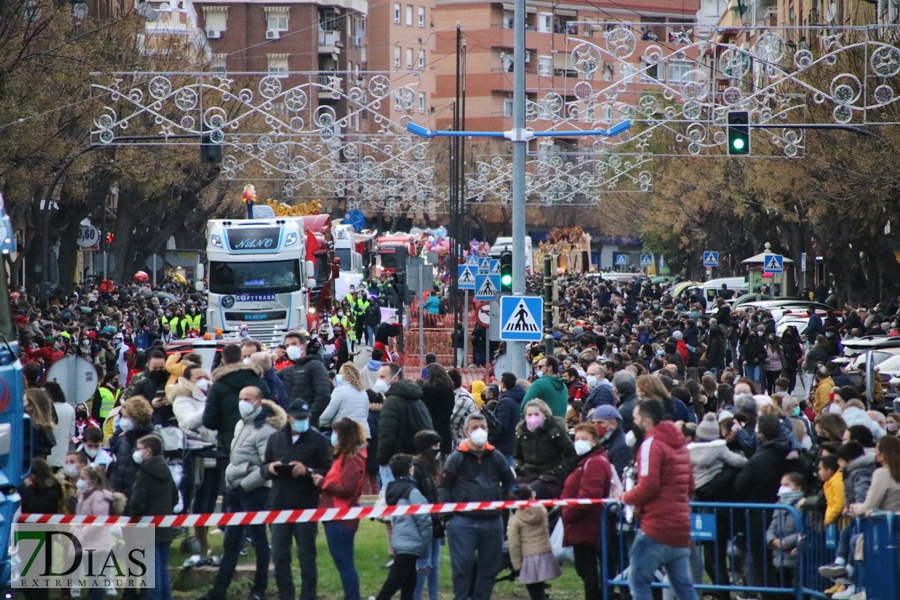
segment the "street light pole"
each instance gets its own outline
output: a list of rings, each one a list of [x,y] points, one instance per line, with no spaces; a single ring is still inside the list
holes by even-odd
[[[526,79],[525,74],[525,23],[526,15],[525,0],[514,0],[514,78],[513,105],[513,134],[512,138],[513,164],[512,199],[513,276],[512,291],[515,296],[525,294],[526,259],[525,242],[526,229],[525,224],[525,164],[527,145],[525,130]],[[528,377],[527,364],[523,342],[507,342],[507,350],[512,371],[518,378]]]

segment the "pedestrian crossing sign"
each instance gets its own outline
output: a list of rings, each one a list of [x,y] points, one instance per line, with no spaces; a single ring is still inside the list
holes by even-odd
[[[764,254],[763,259],[763,271],[770,274],[783,274],[783,255]]]
[[[501,273],[500,268],[500,261],[498,260],[491,260],[491,267],[490,274],[493,275],[498,275],[498,277]]]
[[[703,251],[703,266],[707,268],[715,268],[719,266],[719,253],[716,251]]]
[[[488,258],[481,258],[479,261],[478,270],[478,274],[489,274],[491,270],[491,260]]]
[[[538,296],[502,296],[501,300],[500,339],[506,341],[541,341],[543,337],[542,328],[540,324],[543,316],[543,298]]]
[[[478,261],[477,257],[473,254],[469,254],[469,255],[466,261],[465,266],[473,266],[477,267],[478,265]]]
[[[615,256],[615,266],[628,266],[628,256],[623,253],[617,253]]]
[[[458,289],[465,290],[475,290],[475,285],[476,277],[474,273],[474,269],[467,265],[458,265]]]
[[[498,293],[500,289],[500,279],[499,275],[478,274],[475,278],[475,300],[489,300],[493,299],[494,295]]]

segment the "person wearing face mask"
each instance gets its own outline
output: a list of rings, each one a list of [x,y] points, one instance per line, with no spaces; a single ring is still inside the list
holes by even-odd
[[[664,566],[675,594],[682,600],[699,600],[691,579],[690,567],[691,541],[689,504],[694,487],[690,457],[682,432],[672,423],[664,420],[665,412],[662,403],[656,400],[642,400],[633,410],[633,423],[645,433],[637,457],[637,481],[634,487],[620,496],[620,501],[635,508],[635,515],[639,518],[640,528],[629,552],[630,572],[628,582],[632,597],[638,600],[649,600],[652,596],[650,584],[655,581],[655,572]]]
[[[110,448],[115,460],[108,470],[108,477],[112,489],[126,495],[130,494],[139,465],[133,459],[133,453],[139,439],[153,432],[152,418],[153,410],[148,401],[142,397],[133,397],[123,403],[116,427],[117,434],[111,439]]]
[[[414,436],[420,431],[434,429],[430,412],[422,400],[423,392],[421,387],[412,381],[402,379],[402,371],[400,366],[394,363],[385,363],[379,370],[379,378],[375,383],[373,391],[385,397],[378,426],[378,442],[376,454],[382,487],[394,479],[389,466],[390,458],[395,454],[415,454]]]
[[[554,356],[542,356],[536,363],[535,379],[529,387],[524,398],[523,404],[533,399],[541,399],[549,406],[553,416],[565,419],[568,407],[568,388],[561,378],[557,374],[559,362]]]
[[[448,457],[441,473],[438,494],[439,502],[492,502],[506,499],[515,481],[504,457],[488,443],[487,421],[481,414],[470,414],[466,422],[466,438]],[[455,598],[490,598],[496,577],[502,567],[503,524],[500,514],[495,511],[454,513],[447,521],[446,530],[451,556],[453,591]]]
[[[538,398],[525,403],[525,419],[517,425],[514,458],[514,466],[520,483],[529,483],[539,499],[550,499],[558,497],[563,481],[574,466],[576,455],[572,440],[568,437],[566,421],[554,416],[545,402]]]
[[[435,431],[427,430],[417,433],[414,440],[417,452],[413,462],[413,477],[417,488],[423,495],[427,503],[438,503],[437,484],[440,478],[442,457],[440,449],[441,438]],[[429,600],[439,600],[439,571],[441,551],[445,536],[443,521],[438,515],[432,515],[432,540],[430,554],[417,560],[417,581],[412,600],[421,600],[427,583]]]
[[[285,341],[288,358],[293,362],[293,366],[280,370],[277,375],[282,379],[289,401],[294,401],[301,398],[308,401],[311,407],[311,422],[313,427],[318,426],[318,419],[330,402],[332,387],[326,368],[321,356],[318,352],[309,353],[308,351],[312,345],[308,331],[303,331],[286,333]]]
[[[225,512],[257,511],[266,509],[270,497],[270,484],[265,475],[266,462],[265,455],[269,441],[288,421],[287,415],[275,402],[264,400],[261,390],[254,386],[246,386],[239,391],[238,407],[240,418],[234,430],[234,437],[231,443],[229,461],[225,471]],[[245,537],[249,537],[256,555],[256,569],[249,599],[264,599],[268,582],[269,546],[264,525],[237,526],[226,526],[223,544],[223,555],[212,589],[203,596],[203,600],[223,600],[234,573]]]
[[[783,581],[785,586],[793,586],[798,559],[797,553],[792,551],[798,547],[800,541],[799,528],[792,513],[787,510],[775,510],[766,533],[767,546],[772,549],[772,565],[776,570],[774,574]],[[798,503],[804,496],[803,488],[805,483],[803,476],[796,472],[785,473],[781,479],[778,491],[778,504],[796,507]]]
[[[139,396],[149,400],[154,411],[154,423],[162,425],[174,420],[174,415],[165,394],[165,390],[169,375],[166,369],[166,354],[161,348],[154,348],[147,352],[148,361],[146,370],[134,378],[121,397],[126,401],[132,397]]]
[[[268,505],[271,510],[299,510],[319,507],[320,498],[319,477],[327,474],[332,466],[332,447],[327,438],[311,425],[312,407],[304,400],[294,400],[287,412],[287,422],[269,437],[259,473],[273,484]],[[317,584],[316,549],[317,523],[281,523],[272,525],[272,553],[278,597],[284,599],[297,598],[291,565],[291,545],[296,541],[302,583],[298,600],[315,600]]]
[[[213,371],[203,414],[202,425],[208,429],[217,431],[218,451],[224,455],[229,454],[236,425],[242,418],[239,408],[240,391],[246,387],[252,386],[261,390],[262,397],[270,397],[270,389],[262,378],[263,372],[257,365],[243,365],[240,346],[236,345],[228,345],[223,348],[221,354],[223,366]]]
[[[599,577],[599,542],[603,508],[601,504],[588,506],[567,506],[562,509],[562,518],[564,526],[564,546],[571,546],[574,552],[575,570],[584,583],[584,600],[600,600],[602,596]],[[578,461],[573,471],[566,477],[560,498],[605,498],[609,496],[613,473],[612,468],[601,443],[595,424],[583,423],[575,427],[574,449],[578,457]],[[610,407],[613,412],[617,411]]]
[[[75,515],[105,517],[116,513],[121,514],[120,501],[113,502],[114,496],[107,483],[106,478],[102,469],[90,467],[85,467],[80,470],[78,478],[75,483],[77,490],[77,502]],[[106,556],[113,545],[109,527],[97,526],[83,526],[76,534],[82,547],[86,551],[94,550],[96,556]],[[98,586],[91,586],[88,592],[88,600],[101,600],[106,595],[106,590]]]
[[[617,474],[620,478],[624,477],[624,472],[628,465],[632,462],[634,453],[625,441],[625,433],[621,425],[621,415],[612,405],[601,405],[592,413],[592,421],[599,438],[599,443],[604,449],[610,462],[616,470]]]
[[[138,465],[136,476],[125,509],[125,514],[133,518],[152,516],[171,515],[179,500],[178,491],[171,473],[163,456],[162,440],[157,435],[145,435],[137,441],[132,457],[133,462]],[[155,586],[147,591],[147,600],[172,600],[172,589],[168,565],[171,546],[175,530],[170,527],[162,527],[155,530]]]
[[[205,331],[205,315],[199,311],[196,305],[191,304],[183,318],[185,333],[194,332],[199,336]]]
[[[109,465],[113,462],[113,458],[103,446],[103,433],[98,427],[88,427],[84,432],[81,445],[78,450],[84,455],[89,466],[104,469],[104,473],[108,471]]]
[[[203,426],[202,420],[210,384],[209,376],[199,365],[191,364],[186,367],[183,374],[176,385],[170,388],[168,393],[178,425],[181,429],[207,442],[216,443],[216,432]],[[208,461],[199,457],[195,460],[204,460],[204,467],[200,471],[199,484],[193,496],[189,512],[196,514],[215,513],[215,507],[221,483],[222,469],[214,457]],[[206,527],[197,526],[194,531],[201,548],[201,553],[204,557],[210,548],[208,541]]]
[[[111,371],[106,373],[103,377],[96,393],[93,398],[91,409],[91,414],[96,416],[101,422],[106,419],[114,407],[122,392],[120,384],[121,379],[119,371]]]

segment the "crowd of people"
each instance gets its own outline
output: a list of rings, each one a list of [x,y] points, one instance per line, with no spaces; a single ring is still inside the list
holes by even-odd
[[[370,310],[366,291],[337,303],[328,339],[302,331],[288,332],[281,346],[269,349],[246,336],[221,349],[220,365],[209,371],[198,354],[166,353],[161,346],[204,301],[186,291],[167,301],[138,287],[115,292],[81,291],[77,297],[55,300],[45,315],[30,297],[13,298],[27,389],[24,405],[33,425],[33,469],[23,490],[23,513],[158,515],[176,512],[212,513],[224,488],[223,512],[355,507],[363,494],[377,494],[384,505],[568,498],[612,499],[634,507],[640,530],[631,541],[629,584],[633,598],[645,600],[660,567],[681,600],[695,599],[688,503],[693,500],[790,505],[822,514],[825,523],[843,524],[835,560],[821,571],[835,580],[834,599],[853,596],[853,516],[876,510],[900,511],[900,414],[888,413],[832,361],[845,338],[897,327],[896,302],[821,317],[812,312],[805,336],[790,328],[778,337],[770,312],[752,309],[731,310],[723,291],[711,313],[699,293],[673,299],[648,282],[621,285],[571,276],[561,278],[561,319],[552,353],[542,343],[526,349],[534,372],[526,379],[501,369],[494,382],[477,381],[468,388],[460,371],[443,367],[431,356],[420,373],[395,363],[379,333],[396,335],[397,323],[358,328]],[[603,505],[565,506],[558,515],[538,506],[513,512],[484,511],[390,517],[390,568],[376,599],[438,597],[438,570],[444,542],[448,544],[456,600],[490,598],[496,576],[507,566],[535,600],[547,598],[547,582],[561,573],[550,542],[551,527],[559,519],[587,600],[600,599],[600,533]],[[204,600],[220,600],[227,594],[245,539],[254,547],[256,566],[249,598],[265,598],[271,560],[279,599],[295,598],[291,547],[297,545],[302,600],[314,600],[317,587],[316,522],[226,527],[218,574]],[[746,579],[760,586],[769,570],[796,568],[796,524],[778,512],[770,522],[760,522],[747,542]],[[54,359],[75,352],[95,363],[101,383],[92,401],[72,407],[45,372]],[[360,582],[353,556],[357,521],[324,522],[324,536],[347,600],[355,600],[378,582]],[[199,451],[190,476],[173,468],[173,430],[182,431]],[[157,567],[165,572],[172,538],[170,529],[157,532]],[[371,361],[359,369],[351,358],[362,345],[371,347]],[[193,531],[204,557],[211,551],[207,529]],[[344,352],[330,352],[330,340],[349,340],[356,333]],[[150,597],[171,598],[171,585],[157,585]]]

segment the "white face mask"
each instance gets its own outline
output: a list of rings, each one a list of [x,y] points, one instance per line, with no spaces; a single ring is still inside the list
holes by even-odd
[[[134,424],[132,419],[125,417],[119,418],[119,426],[123,432],[128,432],[134,429]]]
[[[94,448],[84,447],[84,451],[87,456],[91,458],[94,458],[99,454],[100,448]]]
[[[574,443],[574,447],[577,455],[581,456],[588,453],[592,448],[590,441],[586,440],[576,440]]]
[[[386,381],[382,379],[378,379],[373,385],[373,391],[379,394],[384,394],[388,391],[390,386]]]
[[[598,385],[599,381],[598,382],[598,377],[594,375],[588,375],[586,378],[586,383],[589,389],[593,389],[594,388]]]
[[[787,495],[792,493],[796,490],[791,489],[789,486],[785,486],[783,485],[779,487],[778,491],[778,495],[781,496]]]
[[[82,479],[78,479],[75,484],[78,491],[83,493],[83,492],[87,491],[90,487],[90,485],[87,481]]]
[[[840,415],[842,412],[842,408],[836,402],[832,402],[832,404],[830,405],[828,410],[830,414],[835,414]]]
[[[79,466],[75,464],[66,464],[64,467],[64,472],[66,476],[70,477],[74,477],[78,475],[79,471]]]
[[[196,388],[203,392],[207,392],[210,386],[210,381],[204,378],[200,379],[194,384]]]
[[[299,360],[303,355],[302,349],[298,346],[292,346],[294,345],[286,347],[286,352],[289,359],[293,361]]]
[[[473,431],[469,434],[469,438],[473,445],[480,447],[483,446],[487,443],[488,437],[488,432],[484,429],[480,428]]]
[[[625,436],[625,442],[629,447],[633,447],[636,443],[637,439],[633,431],[628,431]]]
[[[243,364],[247,364],[247,365],[251,364],[251,360],[250,357],[247,357],[242,360]]]
[[[240,399],[239,404],[239,411],[242,417],[246,418],[248,416],[253,413],[256,407],[251,403]]]
[[[144,460],[144,454],[142,450],[136,449],[133,453],[132,457],[134,462],[138,464],[142,464]]]

